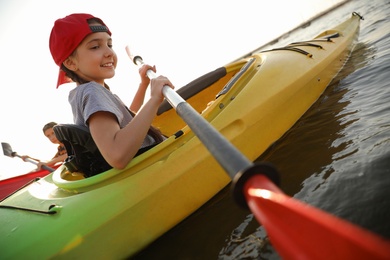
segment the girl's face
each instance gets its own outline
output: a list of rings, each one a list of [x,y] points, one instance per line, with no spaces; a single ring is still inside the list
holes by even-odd
[[[115,74],[115,70],[117,63],[117,56],[112,47],[112,40],[109,34],[105,32],[97,32],[89,35],[85,38],[77,48],[74,55],[68,58],[72,61],[73,66],[72,70],[82,78],[88,81],[94,81],[104,86],[104,80],[108,78],[112,78]]]
[[[60,143],[56,137],[54,132],[53,128],[48,128],[50,129],[45,130],[44,134],[51,142],[55,144],[59,144]]]

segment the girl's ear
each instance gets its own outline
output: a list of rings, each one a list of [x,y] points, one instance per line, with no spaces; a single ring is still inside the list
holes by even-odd
[[[63,63],[64,66],[68,69],[72,71],[76,71],[77,70],[77,66],[73,59],[70,57],[68,57]]]

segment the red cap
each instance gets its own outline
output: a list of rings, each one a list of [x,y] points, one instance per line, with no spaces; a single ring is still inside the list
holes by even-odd
[[[61,64],[67,59],[78,46],[86,36],[92,33],[97,32],[106,32],[110,35],[112,34],[102,20],[89,14],[79,13],[75,13],[77,14],[72,14],[60,19],[56,20],[53,27],[50,35],[49,46],[52,56],[56,64],[61,68]],[[65,83],[72,82],[67,76],[66,78],[65,72],[60,69],[57,85],[58,86]],[[91,26],[88,24],[88,20],[93,18],[97,19],[103,26]]]

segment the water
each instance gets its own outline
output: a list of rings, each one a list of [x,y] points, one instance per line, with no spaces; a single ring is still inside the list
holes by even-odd
[[[344,5],[313,22],[303,30],[294,31],[282,39],[277,44],[307,39],[345,19],[355,10],[366,18],[361,23],[359,41],[346,65],[321,97],[284,137],[267,150],[257,161],[270,161],[281,171],[282,183],[281,187],[287,194],[390,239],[390,93],[390,84],[388,79],[390,70],[390,3],[385,0],[356,0]],[[251,213],[240,209],[234,203],[227,187],[201,209],[162,237],[133,259],[281,259],[269,242],[264,228],[256,221]]]

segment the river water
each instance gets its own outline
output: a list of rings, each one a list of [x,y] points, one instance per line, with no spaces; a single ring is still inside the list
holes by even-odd
[[[365,18],[361,23],[359,40],[348,62],[317,102],[306,113],[282,138],[256,160],[272,162],[280,170],[282,181],[281,188],[285,193],[298,199],[376,233],[390,240],[390,53],[390,2],[386,0],[354,0],[311,22],[310,26],[292,32],[284,36],[276,43],[267,47],[273,47],[296,41],[309,39],[324,30],[346,19],[355,10]],[[203,207],[132,259],[281,259],[268,240],[266,232],[250,212],[240,209],[233,201],[230,195],[230,187],[227,187]]]

